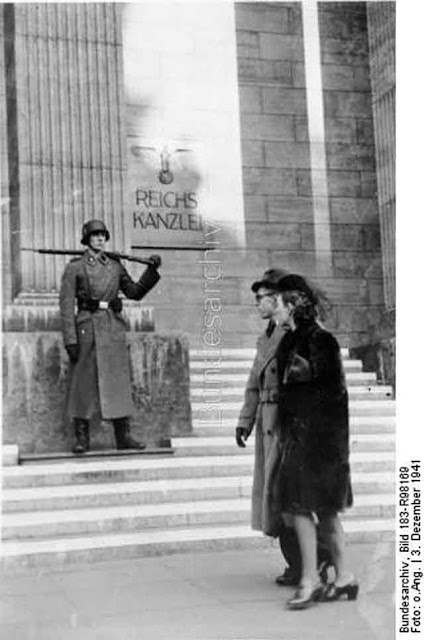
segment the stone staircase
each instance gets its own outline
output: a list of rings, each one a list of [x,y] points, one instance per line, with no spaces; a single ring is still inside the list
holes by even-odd
[[[187,550],[204,550],[249,547],[270,544],[266,538],[249,527],[251,489],[253,466],[253,437],[245,449],[237,449],[234,440],[234,429],[254,351],[247,349],[220,350],[221,360],[206,361],[204,352],[191,351],[193,436],[173,438],[174,456],[134,456],[100,459],[84,458],[3,468],[2,569],[12,573],[33,567],[58,566],[68,563],[181,552]],[[390,387],[378,385],[374,374],[362,371],[362,362],[348,359],[348,353],[343,351],[350,396],[352,469],[355,505],[342,516],[349,541],[368,541],[394,538],[395,496],[395,405]]]

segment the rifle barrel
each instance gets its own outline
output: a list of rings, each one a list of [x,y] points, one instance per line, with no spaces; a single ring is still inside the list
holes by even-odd
[[[141,250],[145,249],[154,250],[161,250],[159,251],[167,250],[190,251],[204,251],[205,247],[199,245],[198,247],[190,246],[168,246],[156,245],[147,247],[132,245],[130,249]],[[211,247],[206,247],[207,249]]]
[[[82,255],[86,252],[82,250],[45,249],[43,248],[39,249],[31,248],[21,248],[21,251],[28,251],[36,253],[51,255]],[[148,258],[143,258],[117,252],[109,251],[111,252],[105,251],[104,253],[110,257],[115,258],[122,259],[148,265],[152,264],[152,261]]]
[[[42,254],[63,255],[83,255],[84,251],[80,250],[65,250],[57,249],[59,250],[51,249],[43,249],[25,248],[21,248],[21,251],[28,251]]]

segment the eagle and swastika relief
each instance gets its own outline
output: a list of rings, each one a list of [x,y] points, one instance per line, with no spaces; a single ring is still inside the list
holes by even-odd
[[[192,245],[197,248],[203,237],[202,205],[200,188],[201,180],[199,165],[196,161],[196,152],[186,144],[166,143],[151,143],[133,137],[128,143],[129,213],[131,220],[131,245],[150,246],[162,245],[173,247]]]

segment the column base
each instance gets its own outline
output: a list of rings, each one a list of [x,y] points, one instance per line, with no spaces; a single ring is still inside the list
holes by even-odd
[[[19,464],[19,450],[18,446],[14,444],[8,445],[2,444],[2,467],[11,466],[15,466]]]
[[[57,293],[45,294],[29,294],[22,294],[15,299],[12,304],[6,306],[2,316],[3,331],[18,332],[61,331],[61,325],[59,311],[59,298]],[[129,300],[124,298],[123,303],[124,307],[123,315],[128,324],[131,331],[140,332],[151,332],[155,331],[154,314],[154,308],[150,306],[144,306],[141,302]]]

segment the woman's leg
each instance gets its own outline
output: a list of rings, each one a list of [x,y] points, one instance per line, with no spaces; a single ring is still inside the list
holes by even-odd
[[[321,599],[323,595],[323,587],[319,579],[317,572],[317,541],[315,523],[311,514],[296,514],[294,517],[294,525],[298,538],[302,560],[302,572],[300,585],[294,596],[287,604],[290,609],[303,609],[308,607],[316,601]]]
[[[345,584],[351,580],[353,576],[347,570],[345,564],[345,554],[344,533],[338,513],[325,513],[320,516],[320,527],[322,535],[325,540],[330,552],[334,566],[335,572],[335,584],[340,585]]]
[[[302,567],[301,584],[310,586],[314,585],[318,582],[317,567],[317,540],[315,523],[311,514],[296,514],[294,517],[294,525],[298,538],[302,561]]]

